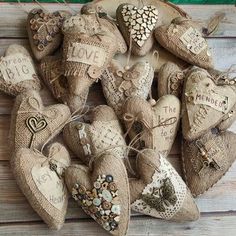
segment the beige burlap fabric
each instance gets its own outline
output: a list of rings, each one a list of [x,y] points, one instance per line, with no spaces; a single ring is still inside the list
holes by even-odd
[[[101,81],[103,89],[104,95],[109,106],[111,106],[119,117],[121,116],[122,112],[122,108],[124,103],[126,99],[134,96],[138,96],[144,99],[147,99],[149,93],[151,88],[152,83],[154,76],[154,71],[150,63],[146,61],[142,62],[138,62],[132,65],[129,69],[125,70],[119,63],[118,61],[113,60],[106,70],[104,72],[101,77]]]
[[[149,52],[153,45],[154,41],[153,32],[156,26],[158,21],[158,17],[159,13],[156,7],[151,5],[145,5],[141,8],[137,8],[137,7],[131,4],[121,4],[116,11],[116,16],[119,27],[127,43],[131,48],[133,54],[139,56],[144,56]]]
[[[196,23],[194,23],[189,19],[182,17],[178,17],[173,20],[170,25],[163,25],[156,28],[155,33],[155,38],[162,46],[175,55],[193,65],[196,65],[200,67],[208,69],[213,67],[213,63],[212,59],[206,40],[202,37],[200,32],[197,29]]]
[[[89,170],[85,165],[75,165],[70,167],[66,170],[65,177],[68,188],[74,198],[81,206],[84,211],[89,215],[108,232],[112,234],[112,235],[123,236],[127,233],[130,216],[130,202],[129,183],[126,169],[122,160],[111,152],[99,156],[94,160],[92,170]]]
[[[71,15],[68,11],[59,11],[51,13],[47,13],[42,10],[44,9],[39,9],[35,8],[29,12],[27,20],[27,29],[30,45],[33,53],[36,59],[39,60],[48,55],[51,54],[60,46],[62,39],[61,27],[63,23],[63,21]]]
[[[131,205],[131,209],[138,212],[158,218],[175,221],[191,221],[199,219],[199,212],[193,198],[184,182],[169,162],[157,152],[151,149],[145,149],[137,156],[137,171],[139,174],[139,178],[134,179],[130,179]]]
[[[80,96],[85,93],[94,82],[97,81],[108,65],[111,61],[113,57],[120,49],[118,44],[119,38],[116,37],[116,33],[110,31],[110,27],[117,27],[114,25],[107,27],[107,20],[98,18],[97,12],[93,13],[78,15],[72,17],[64,22],[63,27],[64,38],[63,47],[63,58],[64,74],[67,78],[68,81],[70,94]]]
[[[20,188],[32,207],[51,229],[60,229],[63,225],[67,209],[68,199],[68,193],[63,178],[59,177],[63,174],[64,169],[70,165],[70,157],[68,152],[65,147],[58,143],[54,143],[49,148],[47,155],[45,156],[37,151],[25,148],[20,149],[16,154],[14,154],[11,160],[12,168],[14,174],[17,182]]]
[[[102,105],[95,108],[92,112],[91,124],[78,121],[73,121],[66,125],[63,132],[64,139],[69,147],[83,162],[87,164],[91,161],[91,156],[95,157],[100,154],[104,152],[110,152],[115,155],[122,159],[126,156],[126,144],[120,124],[118,119],[113,109],[108,106]]]
[[[201,137],[193,141],[189,141],[183,140],[182,147],[182,157],[184,173],[186,182],[192,193],[195,196],[202,194],[210,188],[215,184],[223,177],[230,167],[236,158],[236,148],[235,144],[236,136],[234,133],[228,131],[220,133],[215,133],[213,128],[212,132],[208,132]]]
[[[170,62],[167,62],[159,69],[158,74],[158,97],[165,96],[163,95],[171,94],[176,96],[179,98],[181,98],[182,94],[183,86],[185,75],[183,71],[179,66],[174,63]]]
[[[28,90],[40,90],[41,86],[40,87],[40,82],[33,62],[28,51],[22,46],[16,44],[12,44],[6,49],[5,54],[0,60],[0,90],[3,92],[13,96],[17,96],[19,94]]]
[[[10,133],[10,144],[12,152],[17,151],[21,148],[35,148],[39,150],[45,143],[48,139],[56,136],[63,128],[65,124],[69,119],[71,114],[69,109],[66,105],[60,104],[44,107],[41,100],[40,96],[37,92],[33,91],[29,91],[17,96],[15,102],[14,107],[12,111]]]
[[[138,97],[134,97],[127,100],[123,108],[123,118],[128,134],[131,139],[136,139],[135,146],[139,149],[147,148],[154,149],[161,153],[165,156],[167,156],[170,150],[175,139],[178,128],[180,116],[180,101],[176,96],[172,95],[165,95],[156,102],[153,100],[147,101],[143,99]]]
[[[231,119],[232,113],[236,112],[234,110],[236,103],[236,89],[235,85],[226,84],[222,85],[218,84],[218,85],[214,82],[214,78],[206,71],[204,69],[196,68],[191,69],[186,76],[184,87],[182,106],[183,110],[182,126],[182,130],[184,138],[190,141],[198,138],[205,133],[205,132],[218,125],[224,120],[221,129],[226,128],[234,121]]]
[[[40,64],[40,68],[41,76],[43,79],[45,83],[50,90],[54,97],[61,102],[62,102],[70,107],[71,112],[73,112],[84,106],[86,102],[88,94],[88,88],[85,92],[78,96],[75,94],[70,94],[69,91],[69,87],[67,79],[64,75],[64,72],[62,66],[62,60],[60,56],[48,56],[44,58],[43,58]]]

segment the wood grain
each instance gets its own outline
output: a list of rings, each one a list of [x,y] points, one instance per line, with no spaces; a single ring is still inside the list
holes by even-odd
[[[209,6],[205,7],[204,5],[194,6],[183,5],[180,7],[187,12],[193,19],[199,21],[204,27],[210,18],[216,14],[222,12],[226,14],[225,18],[220,25],[218,31],[214,33],[214,37],[236,37],[236,8],[232,5],[217,5]],[[23,4],[23,9],[19,4],[15,3],[0,3],[0,37],[15,38],[25,38],[27,34],[26,32],[25,25],[27,15],[27,11],[39,6],[36,4]],[[73,12],[70,8],[57,4],[48,4],[44,3],[43,5],[48,11],[63,10],[61,9],[67,10]],[[82,5],[77,4],[69,4],[77,13]]]
[[[235,235],[236,231],[235,226],[236,217],[235,213],[226,214],[207,214],[205,215],[203,214],[200,220],[196,222],[186,223],[180,223],[166,222],[162,220],[159,220],[148,217],[133,217],[130,223],[128,234],[130,236],[160,236],[158,235],[167,236],[187,236],[191,235],[193,236],[197,235],[206,236],[222,236],[227,232],[228,235]],[[80,235],[93,236],[106,236],[111,235],[106,232],[93,221],[91,220],[69,220],[59,232],[57,231],[48,230],[47,226],[40,222],[36,222],[12,224],[3,224],[0,228],[0,235],[8,236],[12,235],[23,236],[43,235],[58,236],[76,236]]]
[[[10,124],[10,114],[15,99],[0,92],[0,213],[0,235],[15,235],[19,236],[42,235],[69,235],[67,236],[80,235],[93,236],[108,235],[105,231],[100,228],[95,222],[88,218],[72,199],[70,201],[65,225],[60,232],[49,230],[39,217],[33,210],[17,186],[9,166],[10,152],[7,138]],[[236,164],[235,162],[226,175],[211,189],[203,195],[197,198],[196,201],[202,213],[201,219],[198,222],[179,224],[153,219],[149,217],[133,215],[128,236],[155,236],[159,235],[168,236],[188,236],[198,235],[209,236],[236,235],[236,229],[235,225],[236,217]],[[235,64],[236,46],[236,7],[227,5],[198,6],[186,5],[180,6],[204,27],[210,18],[216,14],[224,12],[226,15],[225,19],[221,22],[217,31],[212,36],[207,39],[212,52],[215,64],[217,69],[224,70],[228,68],[231,64]],[[27,15],[19,5],[20,4],[0,3],[0,57],[4,54],[5,49],[11,44],[16,43],[29,47],[25,27],[25,23]],[[91,88],[88,103],[95,106],[106,103],[102,92],[101,85],[98,83]],[[181,175],[180,144],[180,137],[178,137],[172,149],[171,154],[168,158],[169,160]],[[56,102],[52,97],[47,88],[43,88],[41,92],[45,105],[49,105]],[[49,11],[61,9],[71,10],[63,5],[53,4],[43,4]],[[23,9],[27,11],[36,6],[36,4],[26,4]],[[78,11],[81,5],[77,4],[70,4],[72,8]],[[235,122],[229,130],[236,132],[236,124]],[[72,155],[73,163],[77,159]]]

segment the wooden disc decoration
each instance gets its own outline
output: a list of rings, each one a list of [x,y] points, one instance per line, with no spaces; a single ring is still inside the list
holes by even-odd
[[[155,6],[158,10],[160,19],[157,26],[170,23],[173,19],[180,16],[189,17],[187,13],[175,5],[168,2],[164,2],[159,0],[148,0],[144,1],[136,0],[132,0],[128,2],[128,3],[141,8],[143,4],[144,5],[150,5]],[[160,46],[155,42],[153,47],[149,53],[141,58],[137,56],[131,56],[130,63],[134,63],[141,60],[147,60],[153,63],[154,68],[157,70],[165,63],[168,61],[174,62],[180,66],[184,68],[187,63],[176,57]],[[111,1],[109,0],[95,0],[94,3],[98,6],[104,9],[109,15],[115,19],[116,14],[116,10],[118,6],[127,2],[128,1],[120,0]],[[121,64],[125,65],[127,58],[127,54],[119,55],[115,58],[120,61]],[[158,63],[155,63],[154,60],[153,53],[156,49],[158,51],[159,55]]]

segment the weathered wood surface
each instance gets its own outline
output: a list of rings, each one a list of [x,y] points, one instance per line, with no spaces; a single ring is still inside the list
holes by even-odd
[[[0,213],[0,235],[87,235],[108,235],[83,213],[72,200],[70,200],[66,223],[62,230],[58,232],[50,231],[37,215],[32,209],[17,186],[11,172],[8,160],[10,157],[7,138],[10,124],[10,115],[14,99],[4,94],[0,93]],[[133,216],[131,220],[129,235],[174,235],[178,236],[203,235],[236,235],[236,229],[235,225],[236,217],[236,162],[228,172],[213,188],[203,195],[196,199],[198,205],[202,213],[202,217],[198,222],[181,224],[165,222],[166,221],[152,219],[144,216]],[[225,18],[219,26],[218,31],[208,39],[215,63],[217,69],[225,70],[232,64],[236,64],[236,7],[223,5],[219,6],[198,6],[184,5],[184,10],[196,20],[205,25],[210,17],[222,12],[226,14]],[[6,47],[13,43],[18,43],[28,47],[28,41],[26,37],[25,25],[26,13],[16,4],[0,3],[0,56],[4,54]],[[180,138],[179,136],[173,148],[169,160],[181,175],[180,147]],[[89,98],[89,103],[96,105],[105,103],[100,84],[96,84],[91,90]],[[56,102],[50,95],[45,87],[41,94],[46,105]],[[67,9],[61,5],[46,4],[44,5],[48,10]],[[25,8],[27,11],[36,5],[27,4]],[[236,122],[230,129],[236,133]],[[75,9],[79,9],[80,5],[70,5]],[[74,156],[73,161],[77,162]]]
[[[218,30],[214,33],[214,37],[236,37],[236,8],[232,5],[211,5],[207,6],[203,5],[184,5],[180,7],[182,8],[195,20],[199,21],[204,26],[206,25],[210,18],[220,13],[225,13],[225,19],[221,23]],[[27,14],[27,11],[35,7],[39,7],[35,4],[22,4],[22,8],[18,3],[10,3],[8,4],[4,3],[0,3],[0,28],[2,29],[0,32],[0,37],[22,38],[26,37],[25,23]],[[49,11],[64,9],[70,11],[72,10],[67,7],[63,6],[63,4],[57,5],[55,10],[55,4],[44,4],[43,7]],[[70,4],[70,7],[74,9],[77,13],[82,5],[76,4]]]

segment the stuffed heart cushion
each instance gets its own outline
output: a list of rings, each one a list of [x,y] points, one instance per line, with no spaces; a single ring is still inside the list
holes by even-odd
[[[66,105],[60,104],[45,107],[42,102],[40,95],[34,91],[29,91],[18,96],[15,101],[14,107],[12,111],[11,125],[10,134],[10,139],[12,151],[16,151],[23,147],[28,148],[33,148],[40,149],[45,143],[48,139],[56,136],[63,128],[65,124],[69,119],[71,115],[69,109]]]
[[[33,61],[29,53],[22,45],[12,44],[7,48],[5,52],[5,56],[1,57],[0,62],[0,90],[10,95],[16,96],[17,95],[28,90],[40,90],[40,82],[38,77],[36,71]]]
[[[138,97],[134,97],[127,100],[123,108],[123,117],[125,125],[131,139],[136,139],[137,137],[136,143],[139,149],[146,148],[151,148],[156,150],[166,156],[167,156],[171,148],[175,138],[177,131],[179,122],[180,114],[180,101],[176,96],[172,95],[167,95],[162,97],[156,102],[152,100],[149,102],[143,99]]]
[[[236,135],[233,133],[228,131],[221,133],[213,132],[217,129],[211,129],[213,130],[206,133],[206,134],[199,138],[193,141],[189,141],[183,140],[182,147],[182,157],[185,176],[186,182],[191,191],[194,196],[200,195],[206,191],[219,181],[228,170],[236,158],[236,149],[235,145]]]
[[[101,76],[101,81],[103,88],[104,94],[106,98],[107,102],[115,111],[119,117],[122,113],[122,107],[126,99],[134,96],[138,96],[144,99],[146,99],[150,91],[152,83],[154,76],[154,71],[151,65],[147,62],[138,62],[130,68],[126,70],[118,63],[118,61],[113,60],[112,62]]]
[[[68,188],[72,194],[73,198],[77,201],[85,212],[89,215],[100,225],[107,231],[113,235],[121,236],[126,235],[128,228],[130,213],[130,204],[129,183],[126,169],[122,159],[111,153],[106,153],[99,156],[94,160],[92,170],[82,165],[71,166],[66,170],[65,177]]]
[[[64,222],[67,209],[68,197],[67,189],[62,177],[65,168],[70,165],[70,159],[69,154],[65,148],[65,147],[58,143],[54,143],[49,148],[47,156],[44,155],[35,150],[24,148],[20,149],[12,158],[11,162],[14,175],[19,186],[32,207],[47,224],[51,229],[60,229]]]
[[[182,179],[168,161],[157,152],[151,149],[144,149],[138,154],[137,161],[137,171],[139,174],[139,179],[130,179],[131,205],[131,209],[138,212],[158,218],[167,219],[165,220],[184,221],[197,220],[199,217],[199,211],[188,189]]]
[[[234,107],[236,103],[236,89],[235,85],[216,85],[209,73],[205,70],[198,68],[194,68],[190,70],[185,81],[184,89],[183,102],[183,114],[182,125],[183,135],[185,139],[189,140],[193,140],[198,138],[213,127],[217,126],[221,122],[226,119],[230,116]]]

